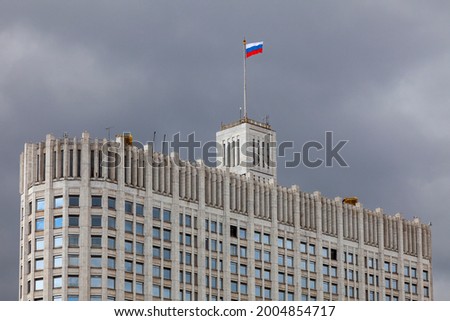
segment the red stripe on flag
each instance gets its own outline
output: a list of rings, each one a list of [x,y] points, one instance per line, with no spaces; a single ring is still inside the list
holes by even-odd
[[[254,50],[246,53],[246,58],[248,58],[252,56],[263,52],[263,50],[261,47],[260,49]]]

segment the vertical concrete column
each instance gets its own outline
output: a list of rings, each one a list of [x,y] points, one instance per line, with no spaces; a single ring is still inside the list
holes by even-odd
[[[358,278],[359,284],[359,295],[358,300],[369,300],[365,296],[366,285],[365,284],[365,262],[364,239],[363,235],[364,231],[364,215],[363,206],[360,202],[356,204],[356,209],[358,217],[358,236],[357,240],[358,244],[358,262],[359,280]]]
[[[223,227],[224,238],[223,249],[224,253],[225,253],[223,262],[224,268],[224,285],[229,285],[231,281],[230,268],[230,187],[230,171],[228,167],[227,167],[224,173],[223,203],[224,226]],[[225,301],[231,301],[231,289],[227,286],[225,286],[223,296]]]
[[[173,187],[172,193],[171,222],[171,238],[172,266],[171,264],[172,272],[172,289],[171,296],[172,300],[179,300],[180,284],[178,276],[180,270],[180,266],[179,253],[182,248],[179,242],[180,228],[179,215],[180,211],[179,196],[179,167],[176,165],[179,164],[179,155],[176,153],[172,153],[170,157],[168,157],[168,162],[171,163],[172,175],[171,180],[172,178],[171,184]],[[183,234],[183,244],[185,238]],[[199,212],[200,210],[200,203],[199,205]]]
[[[246,205],[248,216],[248,220],[247,224],[248,228],[248,258],[249,256],[248,265],[248,299],[251,301],[255,300],[255,272],[254,274],[255,266],[255,254],[254,256],[255,250],[254,234],[255,228],[255,194],[255,188],[254,186],[255,182],[253,174],[249,172],[249,176],[248,180],[249,184],[248,191],[248,195]]]
[[[400,213],[396,213],[398,214],[395,214],[395,219],[397,220],[398,238],[398,267],[399,283],[398,281],[399,289],[399,294],[400,292],[399,298],[400,302],[405,300],[404,290],[404,280],[405,282],[404,273],[404,242],[403,235],[404,237],[403,228],[403,219]]]
[[[377,228],[379,253],[378,258],[379,262],[378,266],[379,270],[378,274],[380,279],[379,280],[380,283],[379,288],[381,290],[380,297],[381,300],[384,300],[385,298],[386,291],[384,279],[385,279],[384,262],[384,253],[385,249],[384,238],[385,229],[384,220],[384,214],[382,208],[376,208],[375,211],[376,218],[378,221]]]
[[[278,249],[277,243],[278,235],[278,222],[276,213],[278,205],[277,202],[277,197],[278,189],[275,180],[271,179],[270,183],[271,203],[271,234],[270,232],[271,240],[271,257],[272,263],[271,263],[272,293],[272,300],[278,300],[278,293],[279,289],[278,280],[278,263],[277,265]],[[259,159],[259,153],[258,155],[258,161]],[[259,146],[258,149],[259,152]]]
[[[343,213],[343,209],[342,198],[338,197],[335,198],[337,221],[337,255],[338,261],[337,269],[338,277],[338,300],[341,301],[345,299],[345,267],[344,262],[346,261],[345,257],[344,248],[344,232]]]
[[[109,142],[105,139],[104,138],[101,147],[101,151],[102,151],[101,155],[101,159],[99,159],[100,165],[102,168],[102,176],[105,181],[108,178],[109,174],[109,167],[108,163],[106,163],[108,155],[108,146]]]
[[[136,147],[132,147],[132,177],[131,184],[135,187],[139,186],[138,185],[138,169],[139,165],[138,161],[139,157],[138,151]],[[178,186],[178,182],[176,182],[177,184]]]
[[[191,170],[191,166],[189,162],[186,162],[186,182],[185,186],[186,192],[185,191],[187,200],[191,200],[192,199],[191,186],[191,176],[192,178]]]
[[[323,259],[321,254],[323,241],[322,240],[322,204],[321,200],[322,196],[317,190],[314,194],[315,211],[316,215],[315,220],[316,218],[316,260],[317,282],[317,301],[323,301],[323,274],[321,273],[322,267]]]
[[[44,149],[45,151],[45,170],[41,171],[40,179],[45,181],[45,201],[44,224],[45,230],[44,239],[45,245],[47,249],[53,249],[53,202],[54,195],[53,191],[52,168],[52,163],[51,159],[53,147],[54,137],[50,134],[46,136],[45,146],[41,145],[41,155],[44,155]],[[44,281],[43,300],[52,300],[53,278],[53,269],[52,265],[53,259],[53,250],[44,251],[44,260],[45,264],[44,269]],[[41,167],[44,168],[44,158],[41,156]],[[45,177],[41,176],[45,173]]]
[[[416,234],[417,232],[417,237],[416,239],[418,264],[417,268],[418,280],[418,300],[422,301],[425,300],[423,289],[424,284],[423,283],[423,259],[422,236],[422,230],[421,223],[419,218],[414,218],[413,222],[415,231]]]
[[[112,171],[118,173],[115,178],[117,181],[116,204],[116,244],[117,252],[116,263],[117,267],[116,282],[117,294],[116,298],[119,300],[124,300],[124,292],[125,270],[124,264],[125,260],[125,213],[124,209],[125,205],[125,199],[124,201],[125,193],[124,194],[125,186],[125,142],[123,136],[117,136],[117,140],[115,149],[116,157],[118,156],[120,161],[117,165],[117,169]],[[107,203],[105,208],[108,208]]]
[[[144,148],[145,183],[144,218],[144,258],[146,266],[144,273],[144,301],[152,300],[153,270],[152,268],[153,264],[152,249],[153,245],[152,230],[152,226],[153,218],[152,220],[153,200],[153,147],[152,143],[148,143]]]
[[[299,246],[301,241],[301,237],[300,204],[300,188],[298,185],[294,185],[291,187],[293,196],[293,213],[294,235],[294,283],[294,301],[301,301],[301,268],[300,270],[301,262],[301,255],[299,250]]]

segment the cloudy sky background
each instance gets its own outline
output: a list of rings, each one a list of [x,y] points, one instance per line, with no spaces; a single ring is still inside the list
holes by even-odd
[[[244,34],[249,41],[264,41],[264,53],[248,60],[248,104],[250,117],[260,121],[268,114],[279,141],[292,140],[298,152],[309,139],[324,142],[325,131],[333,131],[335,139],[350,140],[341,153],[350,167],[278,169],[279,183],[288,186],[296,184],[309,193],[318,190],[328,197],[357,195],[366,208],[382,207],[389,214],[401,213],[409,219],[417,215],[425,222],[433,222],[433,272],[436,300],[450,300],[449,206],[450,178],[450,2],[446,1],[108,1],[0,1],[0,194],[2,222],[0,226],[0,300],[16,300],[18,294],[19,209],[19,156],[25,142],[39,142],[48,133],[81,137],[82,130],[88,130],[93,137],[106,137],[106,127],[113,126],[112,134],[130,130],[136,139],[146,142],[157,131],[157,140],[180,131],[182,136],[194,132],[201,141],[213,140],[221,122],[237,120],[242,102],[242,39]]]

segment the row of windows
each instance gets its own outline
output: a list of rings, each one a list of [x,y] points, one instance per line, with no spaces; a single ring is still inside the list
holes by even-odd
[[[64,196],[55,196],[53,200],[53,209],[64,208]],[[102,196],[98,195],[92,195],[91,198],[91,207],[102,207]],[[69,207],[79,207],[79,195],[69,195]],[[144,204],[135,203],[135,214],[138,216],[144,216]],[[43,211],[45,208],[45,199],[36,199],[36,211]],[[134,203],[129,201],[125,201],[125,213],[129,214],[133,214],[133,207]],[[108,197],[107,201],[109,209],[116,210],[116,198],[112,197]],[[30,213],[32,212],[31,209],[31,201],[30,204]]]

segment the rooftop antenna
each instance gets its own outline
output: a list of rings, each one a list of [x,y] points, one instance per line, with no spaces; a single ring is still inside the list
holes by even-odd
[[[110,134],[110,130],[114,127],[110,126],[112,127],[107,127],[105,128],[107,132],[108,140],[109,142],[111,139]]]
[[[154,131],[153,138],[153,142],[155,142],[156,137],[156,133],[158,132]]]

